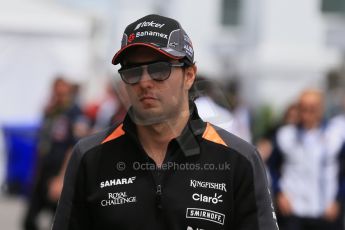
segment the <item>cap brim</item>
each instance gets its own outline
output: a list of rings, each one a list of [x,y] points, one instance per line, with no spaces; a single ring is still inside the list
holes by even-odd
[[[125,50],[126,50],[131,47],[138,46],[143,46],[151,48],[164,55],[172,59],[178,60],[184,57],[185,57],[185,55],[184,53],[173,50],[169,51],[164,50],[164,48],[160,48],[152,44],[148,43],[132,43],[120,49],[115,55],[112,60],[112,64],[116,65],[120,63]]]

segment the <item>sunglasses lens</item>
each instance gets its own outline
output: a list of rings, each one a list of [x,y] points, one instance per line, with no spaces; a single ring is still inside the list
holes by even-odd
[[[155,63],[148,65],[147,70],[150,76],[153,80],[160,81],[166,80],[170,75],[171,71],[170,63],[166,62],[159,62]]]
[[[168,62],[156,62],[146,65],[147,71],[151,79],[158,81],[163,81],[170,77],[171,69],[172,64]],[[124,68],[120,70],[119,71],[120,74],[123,81],[128,84],[134,84],[138,83],[141,79],[145,65],[140,65],[140,66],[129,68]]]
[[[135,84],[139,82],[141,78],[142,72],[142,67],[136,67],[134,68],[126,69],[119,71],[120,74],[123,81],[129,84]]]

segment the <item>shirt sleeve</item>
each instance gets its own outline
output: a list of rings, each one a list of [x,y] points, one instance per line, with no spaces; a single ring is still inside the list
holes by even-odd
[[[265,168],[262,161],[257,152],[248,156],[250,156],[237,167],[235,179],[235,189],[234,193],[235,199],[235,230],[250,230],[254,229],[263,230],[277,230],[278,227],[268,184]]]
[[[339,183],[338,188],[336,199],[339,203],[344,204],[345,204],[345,141],[342,146],[341,150],[338,157],[339,165],[338,182]]]
[[[267,159],[267,164],[269,169],[269,173],[270,173],[272,184],[271,183],[272,190],[274,195],[277,195],[281,190],[279,183],[281,176],[281,167],[283,163],[283,154],[276,140],[273,143],[273,148],[272,153],[268,160]]]
[[[90,228],[90,219],[88,215],[88,210],[86,206],[85,198],[84,193],[84,184],[83,169],[81,161],[82,161],[82,154],[79,148],[79,145],[77,144],[73,151],[72,155],[67,168],[64,179],[64,183],[62,192],[57,208],[52,226],[52,230],[77,230],[81,229],[86,230]]]

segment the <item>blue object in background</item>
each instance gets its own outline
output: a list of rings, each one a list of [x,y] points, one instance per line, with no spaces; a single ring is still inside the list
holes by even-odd
[[[18,195],[28,195],[31,189],[33,183],[35,171],[36,162],[37,158],[37,147],[38,141],[39,125],[14,125],[12,126],[8,125],[3,127],[3,131],[5,142],[6,160],[7,158],[4,187],[6,192],[9,194]]]

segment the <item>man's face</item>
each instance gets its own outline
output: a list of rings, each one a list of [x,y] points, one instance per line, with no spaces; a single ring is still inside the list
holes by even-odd
[[[71,85],[67,82],[63,80],[59,80],[56,82],[55,83],[53,91],[53,96],[58,105],[63,105],[68,102],[71,99],[72,89]]]
[[[180,67],[171,67],[170,77],[167,79],[162,81],[158,81],[151,79],[145,66],[142,73],[140,81],[135,84],[126,84],[126,88],[130,102],[132,106],[135,117],[135,121],[145,125],[157,123],[173,119],[178,117],[182,111],[188,109],[188,92],[195,78],[195,69],[191,67],[184,69]],[[129,51],[124,59],[124,66],[131,65],[137,65],[141,63],[148,63],[158,61],[167,61],[173,63],[177,63],[177,60],[169,60],[168,58],[149,48],[141,47]]]
[[[321,96],[315,93],[311,93],[303,95],[300,99],[299,104],[299,106],[300,116],[302,125],[306,128],[312,128],[317,127],[320,123],[322,119],[323,113],[322,99]]]

